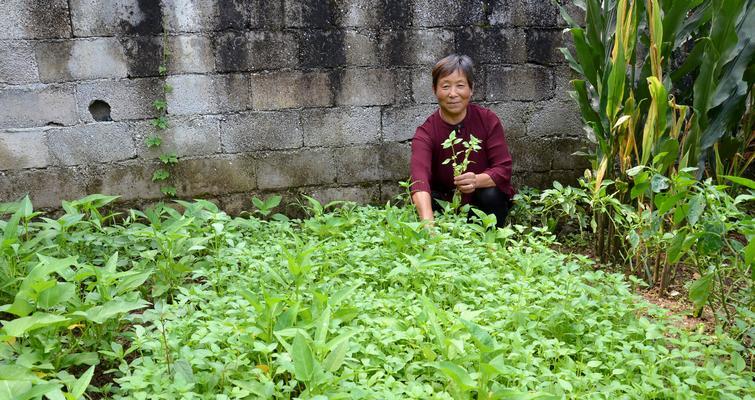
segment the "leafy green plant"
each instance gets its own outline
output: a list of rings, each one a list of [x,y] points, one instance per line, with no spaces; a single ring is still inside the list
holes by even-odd
[[[480,151],[482,142],[473,135],[470,135],[470,139],[466,141],[457,136],[456,130],[452,130],[447,138],[442,144],[442,148],[447,149],[451,149],[452,156],[441,163],[444,165],[451,164],[454,176],[458,176],[466,172],[470,163],[469,157],[473,151]],[[451,206],[451,210],[457,210],[461,202],[461,193],[455,189]],[[457,151],[454,147],[461,145],[461,148]],[[457,160],[461,157],[461,161]]]

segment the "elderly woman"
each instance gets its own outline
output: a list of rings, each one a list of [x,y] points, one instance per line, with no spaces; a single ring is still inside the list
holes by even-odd
[[[411,160],[412,200],[421,219],[433,222],[433,210],[438,208],[435,198],[448,201],[452,198],[454,189],[462,192],[462,204],[470,203],[485,212],[497,216],[497,226],[502,226],[508,213],[515,190],[511,184],[512,162],[500,120],[491,110],[469,102],[474,90],[473,63],[469,56],[453,54],[438,61],[432,71],[433,91],[438,100],[439,109],[427,118],[425,122],[417,128],[413,139]],[[444,149],[442,144],[455,129],[458,138],[468,141],[472,135],[481,140],[481,150],[472,153],[469,158],[471,162],[467,171],[455,177],[451,164],[443,165],[443,161],[452,157],[451,149]],[[456,162],[462,162],[460,155]]]

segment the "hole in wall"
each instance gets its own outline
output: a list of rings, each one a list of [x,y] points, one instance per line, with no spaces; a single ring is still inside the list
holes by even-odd
[[[89,107],[89,111],[95,121],[112,121],[111,115],[111,109],[110,105],[106,102],[101,100],[95,100],[90,103]]]

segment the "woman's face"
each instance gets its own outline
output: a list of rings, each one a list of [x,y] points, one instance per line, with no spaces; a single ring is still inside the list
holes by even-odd
[[[472,95],[472,89],[469,84],[465,75],[460,70],[456,70],[451,74],[438,79],[434,92],[438,100],[439,105],[442,111],[448,116],[458,116],[464,113]]]

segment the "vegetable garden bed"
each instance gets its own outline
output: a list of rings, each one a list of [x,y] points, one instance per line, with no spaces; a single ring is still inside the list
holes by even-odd
[[[1,249],[3,328],[0,333],[0,398],[73,398],[200,399],[316,398],[321,399],[430,399],[693,398],[730,399],[753,398],[755,377],[743,357],[745,349],[724,334],[698,334],[673,327],[661,311],[631,293],[622,275],[594,271],[586,256],[562,254],[549,248],[555,238],[543,231],[520,228],[488,229],[490,220],[471,225],[453,216],[441,216],[431,230],[415,222],[413,209],[390,206],[379,208],[346,204],[330,210],[313,201],[306,220],[230,217],[208,202],[181,203],[183,213],[163,206],[143,212],[133,211],[123,223],[108,225],[98,209],[113,198],[94,196],[68,204],[62,218],[31,221],[37,215],[23,202],[9,221],[0,222],[4,235]]]

